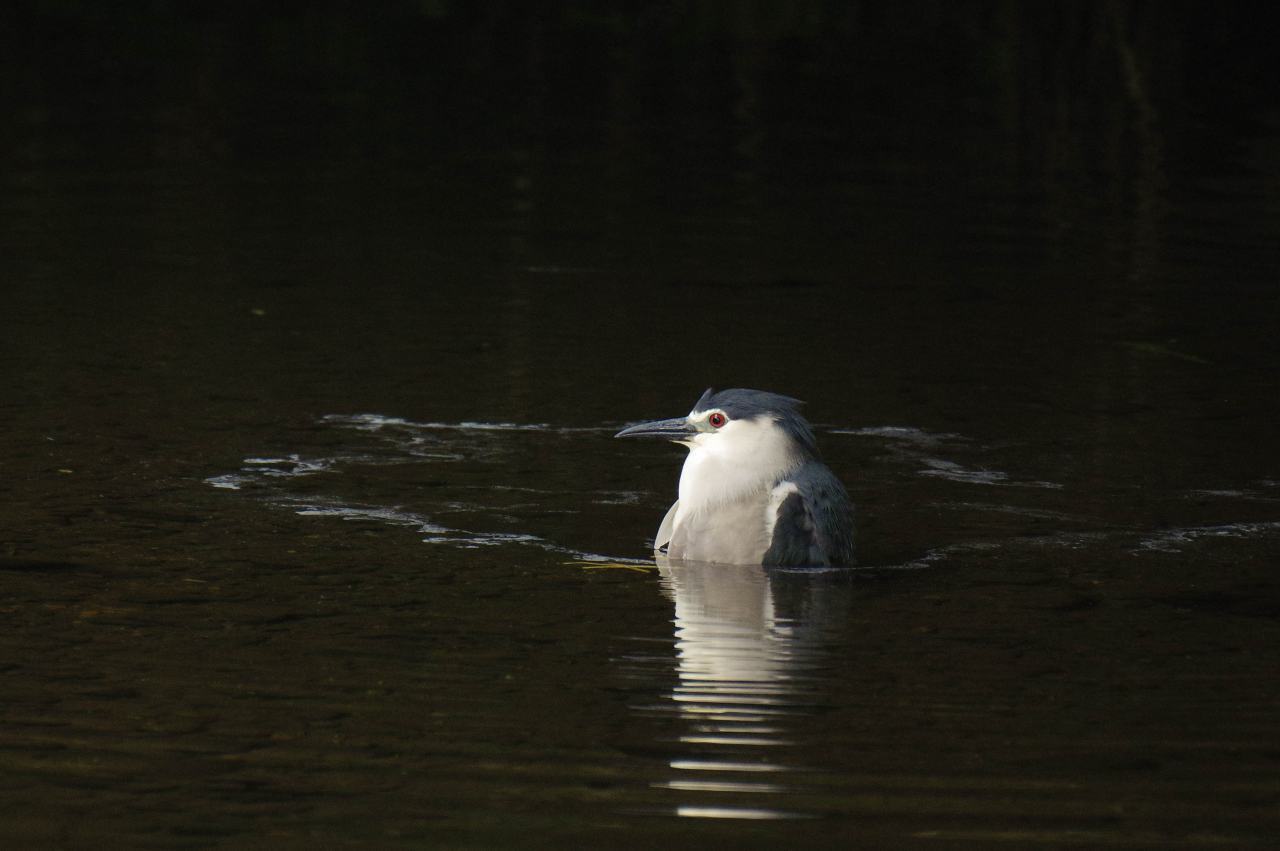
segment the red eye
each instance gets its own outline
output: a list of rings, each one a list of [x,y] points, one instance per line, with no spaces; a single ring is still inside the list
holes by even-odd
[[[726,424],[727,418],[723,413],[715,412],[708,417],[708,421],[714,428],[720,428]]]

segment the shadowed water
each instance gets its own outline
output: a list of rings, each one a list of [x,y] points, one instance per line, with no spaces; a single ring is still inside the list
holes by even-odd
[[[1280,366],[1280,122],[1264,80],[1274,61],[1266,27],[1231,10],[1099,4],[1052,12],[995,4],[839,13],[828,6],[774,19],[707,9],[697,22],[553,9],[548,19],[392,4],[367,21],[322,2],[307,16],[198,17],[150,6],[145,20],[27,4],[2,29],[30,34],[6,53],[7,169],[0,177],[0,419],[0,844],[37,848],[1269,847],[1279,829],[1277,648],[1280,644]],[[857,503],[858,569],[780,570],[653,561],[650,538],[674,496],[683,449],[611,439],[625,423],[685,414],[705,387],[755,386],[804,398],[823,453]]]

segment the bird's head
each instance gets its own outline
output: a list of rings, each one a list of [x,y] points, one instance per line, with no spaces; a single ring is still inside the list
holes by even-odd
[[[818,455],[811,427],[799,413],[800,400],[764,391],[744,389],[729,389],[716,393],[708,388],[687,416],[637,424],[619,432],[615,437],[658,437],[687,446],[693,454],[705,453],[723,462],[772,472]]]

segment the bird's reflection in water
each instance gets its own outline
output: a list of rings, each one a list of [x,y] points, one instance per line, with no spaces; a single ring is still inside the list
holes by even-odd
[[[671,694],[671,707],[681,720],[679,740],[682,756],[671,761],[672,776],[664,787],[690,793],[691,801],[676,807],[678,815],[711,818],[802,818],[805,813],[759,805],[764,795],[795,791],[791,779],[801,767],[790,760],[807,718],[821,710],[825,662],[834,643],[844,630],[852,587],[852,571],[841,569],[800,570],[658,560],[663,591],[673,601],[677,683]]]

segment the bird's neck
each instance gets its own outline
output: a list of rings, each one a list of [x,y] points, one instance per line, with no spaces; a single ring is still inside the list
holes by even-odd
[[[793,447],[784,445],[763,445],[748,458],[718,453],[705,447],[693,447],[684,465],[679,484],[679,498],[682,513],[697,512],[762,493],[773,487],[779,479],[802,463],[805,457]]]

